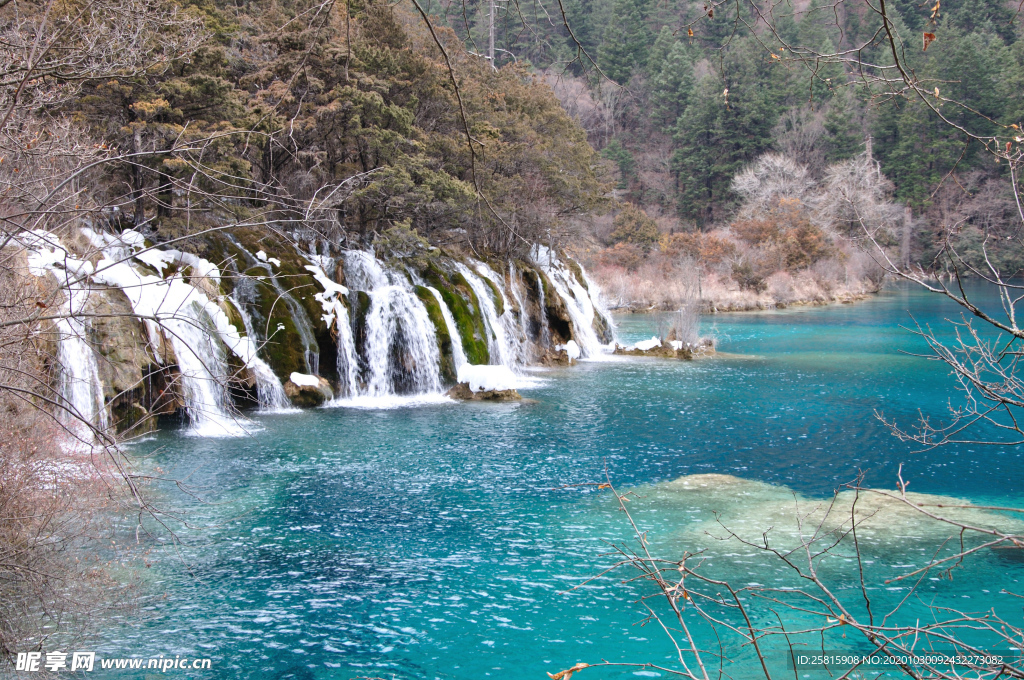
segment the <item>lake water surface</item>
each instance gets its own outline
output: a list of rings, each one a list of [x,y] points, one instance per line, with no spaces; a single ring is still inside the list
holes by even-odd
[[[895,439],[873,414],[876,410],[909,426],[919,411],[941,417],[953,391],[943,365],[899,352],[923,350],[923,343],[899,326],[920,322],[938,326],[957,310],[935,296],[897,286],[874,299],[857,304],[706,317],[703,326],[730,356],[690,362],[643,359],[613,360],[533,373],[539,385],[522,393],[535,404],[432,404],[382,410],[335,408],[256,417],[263,428],[248,438],[201,440],[170,431],[133,447],[166,474],[184,477],[203,502],[171,489],[155,488],[164,507],[186,511],[192,528],[178,527],[178,553],[162,540],[145,575],[142,623],[107,627],[101,656],[211,656],[217,678],[540,678],[581,661],[669,662],[671,648],[654,626],[640,627],[643,613],[633,602],[643,586],[620,584],[626,573],[601,578],[570,594],[563,592],[611,564],[606,541],[630,540],[630,530],[610,493],[593,487],[608,475],[619,488],[637,488],[636,517],[664,556],[680,556],[717,501],[737,518],[743,514],[743,499],[674,504],[663,500],[658,484],[686,475],[716,473],[780,486],[779,493],[824,499],[863,470],[868,483],[892,489],[900,463],[913,491],[957,496],[977,502],[1024,503],[1024,454],[1017,448],[959,446],[919,454]],[[937,597],[975,598],[978,608],[1003,605],[996,592],[1020,580],[1024,564],[984,556],[967,565],[953,585],[930,585]],[[620,342],[649,338],[657,320],[650,315],[618,317]],[[723,559],[723,569],[733,576],[764,582],[772,572],[738,557]],[[591,669],[579,678],[634,677],[634,669]],[[744,651],[736,649],[734,677],[745,677]],[[900,563],[892,553],[879,562]]]

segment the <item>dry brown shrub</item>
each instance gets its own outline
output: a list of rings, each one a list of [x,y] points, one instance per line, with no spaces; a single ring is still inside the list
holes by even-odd
[[[25,259],[2,250],[4,267],[0,267],[0,524],[0,657],[35,649],[43,643],[62,644],[83,638],[99,625],[105,612],[120,611],[130,602],[133,586],[112,579],[111,545],[121,501],[126,498],[124,480],[112,466],[111,450],[86,445],[63,425],[56,371],[56,333],[50,321],[38,319],[58,307],[59,295],[27,272]]]
[[[619,267],[631,272],[636,271],[644,261],[644,253],[643,249],[635,244],[621,242],[610,248],[607,248],[599,252],[597,256],[598,262],[604,266],[615,267]]]
[[[736,253],[736,246],[731,240],[708,233],[696,231],[666,235],[662,237],[660,244],[662,252],[667,256],[673,259],[678,259],[682,257],[689,257],[705,265],[716,265],[725,261]]]

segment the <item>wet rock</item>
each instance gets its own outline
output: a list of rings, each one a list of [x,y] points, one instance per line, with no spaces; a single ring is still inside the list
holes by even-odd
[[[571,366],[573,362],[565,349],[557,350],[549,347],[546,352],[538,359],[538,363],[543,366],[551,367],[558,366]]]
[[[613,353],[617,355],[653,357],[686,360],[707,356],[715,354],[714,345],[710,342],[703,342],[697,345],[682,345],[676,348],[672,345],[672,340],[647,350],[634,348],[629,348],[617,345]]]
[[[333,398],[333,393],[327,380],[322,377],[317,377],[317,384],[297,384],[290,379],[284,383],[284,392],[294,406],[302,408],[309,408],[319,406]]]
[[[447,392],[447,396],[454,399],[465,401],[488,401],[499,402],[520,401],[523,399],[516,389],[494,390],[487,390],[476,392],[472,391],[468,383],[458,383]]]

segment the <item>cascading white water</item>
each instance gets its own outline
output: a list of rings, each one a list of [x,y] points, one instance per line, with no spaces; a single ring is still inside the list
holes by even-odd
[[[257,356],[254,356],[249,367],[256,382],[258,403],[261,409],[268,410],[281,410],[289,408],[290,404],[280,381],[267,363]],[[230,298],[231,302],[241,318],[248,338],[252,339],[257,337],[250,317],[244,306],[237,300]]]
[[[541,323],[540,338],[540,343],[542,347],[546,348],[550,346],[551,342],[550,326],[549,324],[543,279],[538,272],[537,279],[540,311],[539,309],[539,315]]]
[[[341,385],[341,396],[355,396],[358,391],[358,358],[352,333],[351,322],[347,308],[339,301],[335,302],[335,311],[337,335],[337,371]]]
[[[586,284],[588,295],[595,309],[596,314],[600,316],[607,324],[613,336],[615,327],[614,318],[605,303],[604,296],[600,288],[590,277],[586,270],[580,264],[580,271]]]
[[[365,318],[365,333],[363,351],[365,366],[365,396],[382,397],[402,393],[435,393],[441,390],[440,359],[435,330],[426,309],[403,274],[386,270],[383,264],[370,254],[362,251],[348,251],[345,255],[346,281],[352,290],[360,290],[370,297],[370,305]]]
[[[499,320],[492,296],[492,290],[477,274],[461,263],[455,263],[456,267],[466,280],[478,301],[479,311],[484,323],[490,361],[491,364],[502,365],[511,368],[515,367],[515,352],[507,336],[504,324]]]
[[[274,258],[267,258],[263,251],[259,252],[260,257],[250,252],[229,233],[224,232],[224,236],[228,240],[249,259],[246,267],[260,267],[267,273],[266,281],[273,287],[278,298],[284,305],[292,319],[295,328],[303,344],[303,354],[307,373],[315,375],[319,374],[319,352],[313,349],[317,346],[313,331],[304,309],[291,293],[282,286],[275,274],[271,265],[275,263],[280,267],[280,262]]]
[[[483,262],[474,262],[474,267],[479,274],[493,283],[497,289],[502,300],[503,312],[498,319],[504,331],[506,360],[501,363],[510,368],[518,370],[526,363],[525,356],[525,347],[527,343],[527,335],[521,332],[521,327],[509,304],[505,294],[506,284],[504,279]]]
[[[324,313],[322,317],[328,328],[334,327],[337,353],[336,360],[336,368],[340,385],[340,397],[356,397],[358,390],[358,374],[359,366],[348,309],[342,300],[342,296],[347,295],[350,290],[330,279],[319,265],[306,265],[306,269],[311,272],[320,285],[324,288],[324,292],[314,295],[314,299],[320,303]]]
[[[224,380],[229,374],[224,347],[228,348],[248,367],[268,383],[277,379],[257,355],[256,346],[248,336],[241,336],[221,308],[177,273],[166,279],[139,272],[130,262],[129,255],[143,255],[146,262],[160,271],[168,264],[183,262],[179,253],[146,248],[141,234],[129,230],[115,237],[82,229],[83,233],[96,244],[103,246],[103,258],[98,262],[92,275],[93,281],[121,289],[128,298],[134,313],[153,322],[148,326],[154,346],[159,346],[161,332],[173,346],[180,374],[181,391],[194,434],[209,436],[239,435],[246,433],[238,420],[230,414],[230,401]],[[212,264],[191,255],[193,274],[219,280],[219,273]]]
[[[91,345],[86,339],[88,328],[84,320],[72,317],[58,321],[57,325],[60,335],[58,345],[58,357],[61,373],[61,395],[71,410],[75,419],[91,424],[102,431],[107,429],[109,420],[105,404],[102,382],[99,375],[97,358]],[[74,307],[73,301],[68,307]],[[62,418],[66,423],[70,419]]]
[[[518,335],[520,340],[518,362],[522,365],[529,364],[533,357],[530,349],[528,315],[524,302],[524,296],[522,290],[522,281],[515,268],[514,263],[509,262],[509,288],[517,304],[519,322]]]
[[[462,343],[461,336],[453,316],[442,295],[436,288],[428,286],[428,289],[438,302],[439,306],[451,339],[452,355],[456,371],[462,366],[468,363]]]
[[[75,258],[62,245],[55,235],[41,231],[21,235],[22,245],[27,249],[29,269],[33,275],[40,277],[50,274],[55,278],[63,296],[62,305],[54,310],[61,317],[54,321],[58,332],[58,351],[57,355],[61,397],[68,411],[61,414],[61,419],[78,438],[87,443],[95,438],[86,423],[102,431],[110,426],[96,353],[87,338],[90,328],[89,319],[83,318],[91,295],[88,276],[93,270],[89,262]]]
[[[583,358],[593,358],[601,353],[603,346],[594,328],[595,306],[589,291],[580,284],[574,273],[555,256],[549,249],[539,245],[534,248],[534,260],[547,274],[556,293],[562,300],[572,322],[574,339],[579,346]]]

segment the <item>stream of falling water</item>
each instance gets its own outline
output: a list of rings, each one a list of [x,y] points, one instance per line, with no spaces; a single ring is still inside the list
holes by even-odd
[[[451,341],[453,360],[454,366],[456,370],[468,362],[464,349],[462,345],[462,340],[457,325],[451,312],[444,300],[441,294],[435,287],[427,287],[438,303],[448,331]]]
[[[274,371],[257,353],[260,335],[242,298],[230,298],[245,328],[241,335],[213,296],[221,284],[218,267],[192,254],[170,249],[147,248],[141,235],[129,230],[117,237],[82,228],[81,232],[102,254],[97,265],[73,257],[52,234],[41,232],[28,247],[33,273],[63,280],[70,316],[58,322],[61,390],[71,410],[100,428],[109,426],[96,355],[88,341],[89,325],[79,315],[90,299],[92,284],[120,289],[147,328],[156,361],[161,361],[159,349],[165,341],[173,349],[183,401],[194,434],[212,436],[244,434],[245,428],[234,412],[226,382],[229,375],[228,350],[241,359],[253,377],[261,410],[288,409],[289,401]],[[333,281],[321,267],[326,263],[306,266],[325,290],[315,296],[324,309],[324,321],[336,332],[339,387],[338,403],[360,398],[380,399],[400,395],[439,395],[443,389],[436,331],[408,272],[391,269],[367,251],[347,251],[342,255],[348,288]],[[483,262],[468,260],[470,265],[454,262],[477,299],[492,365],[519,371],[529,362],[530,334],[523,285],[511,263],[507,277],[498,274]],[[570,315],[575,334],[585,356],[595,355],[602,347],[593,327],[595,301],[565,265],[551,257],[544,267]],[[305,349],[307,371],[318,375],[315,335],[304,309],[278,282],[269,257],[253,255],[228,235],[251,267],[263,268],[270,285],[288,308]],[[456,370],[468,363],[458,326],[440,291],[428,286],[440,309],[452,341],[452,356]],[[358,306],[361,293],[370,299],[357,339],[351,310]],[[540,342],[550,342],[546,313],[540,314]],[[155,277],[132,263],[138,260],[158,271]],[[543,310],[544,282],[537,280]],[[188,281],[178,270],[191,271]],[[164,277],[166,268],[175,273]]]
[[[319,373],[319,349],[309,320],[302,306],[289,291],[285,289],[275,275],[271,261],[258,258],[241,244],[230,234],[225,232],[224,236],[240,251],[245,255],[248,261],[246,264],[247,268],[257,267],[266,271],[266,279],[274,289],[278,297],[285,305],[303,344],[303,354],[307,373],[315,375]]]
[[[456,263],[457,270],[463,275],[478,301],[479,311],[485,326],[490,364],[501,365],[511,368],[515,368],[515,352],[508,338],[504,324],[499,320],[492,295],[492,290],[477,274],[461,263]]]
[[[556,293],[561,298],[572,321],[574,333],[574,339],[579,346],[584,358],[593,358],[600,355],[603,346],[594,329],[595,307],[588,290],[583,287],[569,268],[544,246],[536,246],[534,253],[534,260],[546,273]]]
[[[258,356],[253,356],[249,367],[256,382],[258,403],[262,410],[277,411],[290,409],[290,403],[280,382],[269,365]],[[258,337],[249,315],[244,305],[234,298],[228,298],[241,318],[248,338],[255,342]]]
[[[365,317],[364,345],[362,353],[364,364],[364,395],[373,398],[389,397],[396,394],[439,393],[442,387],[440,377],[440,358],[435,332],[426,309],[404,274],[386,270],[383,264],[369,253],[361,251],[347,251],[345,255],[346,280],[351,291],[361,291],[370,297],[370,305]]]

